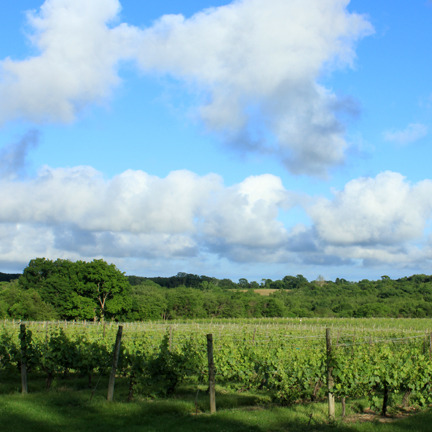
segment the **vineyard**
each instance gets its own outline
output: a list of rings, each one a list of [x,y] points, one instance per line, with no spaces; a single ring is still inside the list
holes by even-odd
[[[216,385],[238,392],[254,390],[266,393],[272,402],[283,405],[326,400],[330,388],[337,402],[367,397],[371,407],[383,414],[397,400],[405,405],[422,406],[432,403],[432,350],[430,330],[432,323],[429,319],[413,320],[384,319],[380,320],[328,319],[254,319],[224,321],[124,323],[116,374],[117,378],[128,382],[128,400],[140,395],[147,397],[164,397],[175,394],[179,384],[188,384],[198,389],[208,385],[209,373],[208,366],[207,335],[212,334]],[[85,377],[90,394],[98,386],[101,377],[107,377],[112,369],[113,349],[119,325],[115,323],[26,322],[24,333],[22,322],[4,321],[0,331],[0,371],[16,378],[20,384],[20,371],[24,359],[30,384],[33,376],[44,376],[47,390],[51,387],[54,380],[64,377]],[[325,338],[331,334],[331,351]]]

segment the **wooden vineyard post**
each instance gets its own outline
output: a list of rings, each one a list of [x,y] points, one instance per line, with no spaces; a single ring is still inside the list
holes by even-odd
[[[207,334],[207,346],[208,362],[209,384],[210,411],[211,415],[216,412],[216,408],[215,385],[215,369],[213,355],[213,338],[212,334]]]
[[[21,378],[22,390],[22,394],[28,394],[27,369],[27,339],[26,328],[25,324],[20,324],[20,337],[21,359]]]
[[[431,361],[432,359],[432,333],[430,333],[429,336],[429,357]]]
[[[113,354],[111,371],[109,379],[107,399],[109,401],[113,400],[114,391],[115,377],[119,358],[121,341],[123,328],[122,326],[119,326],[116,338]]]
[[[169,344],[168,349],[170,353],[172,349],[173,332],[173,330],[172,326],[170,326],[169,331]]]
[[[333,392],[334,380],[332,374],[333,367],[332,364],[332,354],[331,335],[330,330],[328,327],[326,330],[326,340],[327,362],[327,377],[328,399],[328,406],[329,420],[334,422],[335,418],[335,400]]]

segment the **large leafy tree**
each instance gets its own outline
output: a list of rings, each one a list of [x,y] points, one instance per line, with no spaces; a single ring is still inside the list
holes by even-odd
[[[130,295],[131,293],[131,288],[128,280],[124,273],[117,269],[114,264],[107,264],[103,259],[94,260],[86,265],[85,278],[85,290],[88,298],[93,298],[96,302],[97,306],[95,310],[98,317],[103,320],[106,316],[113,317],[120,314],[125,314],[131,307],[132,303]]]
[[[125,314],[130,307],[131,302],[130,295],[130,286],[126,276],[112,264],[109,264],[102,260],[94,260],[89,263],[82,261],[75,262],[59,259],[52,261],[45,258],[36,258],[29,263],[19,281],[20,287],[26,290],[33,289],[38,292],[43,301],[53,306],[60,317],[64,319],[103,319],[107,316],[114,318]]]
[[[26,290],[34,289],[38,292],[43,301],[53,306],[61,318],[75,318],[71,314],[74,304],[74,294],[77,289],[76,285],[79,279],[74,273],[76,273],[75,263],[67,260],[57,259],[56,261],[52,261],[45,258],[37,258],[30,261],[29,265],[25,268],[23,274],[19,280],[19,285]]]

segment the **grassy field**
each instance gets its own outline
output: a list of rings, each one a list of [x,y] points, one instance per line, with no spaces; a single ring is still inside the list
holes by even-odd
[[[276,289],[272,289],[260,288],[258,289],[252,289],[253,292],[259,294],[263,296],[269,296],[274,293],[280,290]],[[246,292],[249,290],[245,289],[234,289],[230,291],[237,292]],[[285,290],[287,292],[291,290]]]
[[[118,432],[160,432],[164,431],[189,432],[241,432],[324,431],[347,432],[362,431],[393,432],[425,432],[431,430],[432,412],[426,411],[421,413],[406,415],[402,418],[394,417],[382,418],[368,414],[361,414],[349,409],[345,421],[340,420],[340,412],[336,412],[339,420],[331,424],[327,421],[327,408],[325,403],[319,403],[282,407],[269,404],[255,404],[260,396],[249,394],[238,395],[222,392],[218,394],[219,409],[216,414],[211,415],[201,410],[206,403],[204,394],[197,399],[194,393],[186,390],[172,399],[154,400],[137,400],[131,403],[121,402],[107,402],[102,394],[95,395],[91,400],[87,391],[69,389],[64,385],[47,392],[41,392],[25,395],[15,393],[0,395],[0,430],[7,432],[58,432],[100,432],[110,430]]]

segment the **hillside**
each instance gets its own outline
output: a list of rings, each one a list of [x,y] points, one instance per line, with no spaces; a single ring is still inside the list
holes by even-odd
[[[20,274],[14,274],[4,273],[0,272],[0,282],[9,282],[15,279],[17,279],[22,275]]]

